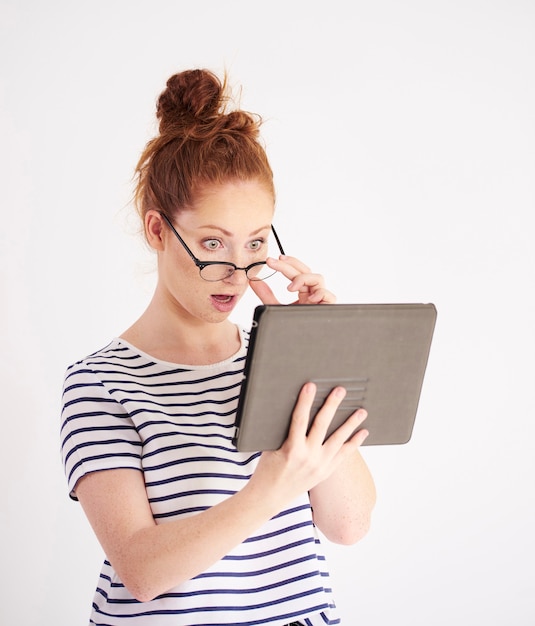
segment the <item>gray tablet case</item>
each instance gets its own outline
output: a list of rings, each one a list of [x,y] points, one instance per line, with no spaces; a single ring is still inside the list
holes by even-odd
[[[286,438],[293,409],[300,389],[308,381],[316,382],[317,392],[311,419],[331,390],[339,384],[348,390],[331,424],[328,435],[360,406],[369,412],[363,426],[370,431],[364,445],[385,444],[405,444],[411,438],[437,315],[434,304],[410,304],[261,305],[255,309],[248,352],[237,413],[234,443],[240,451],[278,450]]]

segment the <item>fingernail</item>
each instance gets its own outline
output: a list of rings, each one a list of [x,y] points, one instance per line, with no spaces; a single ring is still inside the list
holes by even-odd
[[[309,382],[305,384],[305,389],[306,393],[310,394],[314,394],[315,392],[315,387],[314,383],[310,382]]]

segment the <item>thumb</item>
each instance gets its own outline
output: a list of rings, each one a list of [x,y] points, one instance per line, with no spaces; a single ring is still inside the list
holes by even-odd
[[[280,304],[273,292],[269,286],[265,281],[249,281],[249,285],[253,291],[262,302],[264,304]]]

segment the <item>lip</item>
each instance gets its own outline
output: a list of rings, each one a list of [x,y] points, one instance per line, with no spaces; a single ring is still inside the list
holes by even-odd
[[[210,298],[213,307],[220,312],[224,313],[228,313],[232,311],[237,303],[238,299],[236,295],[228,294],[212,294]]]

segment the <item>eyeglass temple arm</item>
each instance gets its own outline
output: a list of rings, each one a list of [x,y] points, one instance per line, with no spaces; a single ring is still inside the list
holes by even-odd
[[[280,241],[276,231],[272,224],[271,229],[275,238],[280,251],[282,255],[285,255],[285,252]]]
[[[166,215],[161,211],[160,214],[168,225],[172,230],[192,260],[194,261],[197,266],[201,263],[189,248],[183,239],[175,228],[172,223]]]

